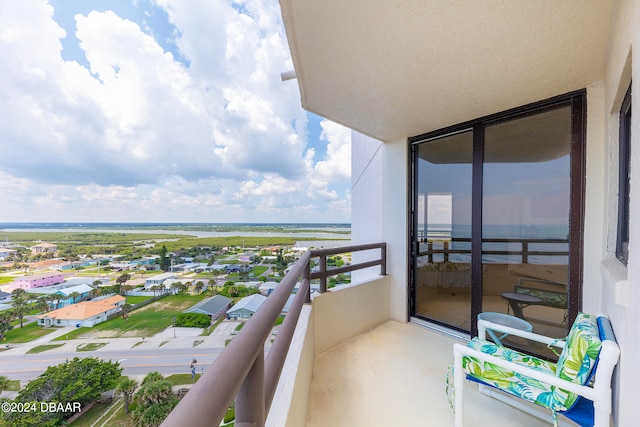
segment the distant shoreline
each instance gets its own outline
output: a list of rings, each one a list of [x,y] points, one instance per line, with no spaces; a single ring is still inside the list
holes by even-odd
[[[0,229],[12,229],[19,228],[23,229],[34,228],[80,228],[84,227],[99,228],[118,228],[122,227],[131,228],[171,228],[175,227],[196,228],[200,227],[211,228],[239,228],[252,227],[267,228],[271,227],[278,228],[307,228],[311,227],[332,228],[350,228],[352,224],[346,223],[193,223],[171,222],[0,222]]]

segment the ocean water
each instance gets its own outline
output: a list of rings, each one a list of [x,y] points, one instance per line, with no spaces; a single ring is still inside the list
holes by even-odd
[[[531,224],[527,225],[484,225],[482,231],[483,249],[483,262],[494,263],[522,263],[523,240],[527,241],[527,252],[551,252],[558,253],[558,255],[529,255],[528,262],[535,264],[568,264],[568,228],[567,224],[559,225],[544,225]],[[450,239],[471,239],[471,225],[428,224],[426,232],[426,238],[433,242],[433,250],[442,250],[446,240],[450,250],[459,250],[467,253],[449,255],[449,261],[471,263],[471,241],[451,242]],[[444,255],[434,255],[434,262],[443,261]],[[510,252],[514,254],[488,254],[484,252],[495,252],[493,251]],[[509,242],[492,242],[491,239],[509,239]],[[536,242],[536,240],[559,240],[559,242]],[[427,251],[427,244],[421,244],[420,251]]]
[[[188,235],[204,238],[209,237],[226,237],[235,236],[260,237],[282,237],[311,238],[332,239],[350,242],[351,225],[342,223],[226,223],[152,223],[130,222],[99,223],[87,222],[52,222],[48,223],[28,222],[23,223],[0,223],[0,240],[3,240],[2,231],[61,232],[106,232],[129,233],[164,233]]]

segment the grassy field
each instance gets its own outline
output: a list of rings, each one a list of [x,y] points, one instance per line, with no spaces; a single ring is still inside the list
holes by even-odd
[[[81,337],[104,338],[133,337],[145,337],[152,336],[160,332],[172,324],[174,316],[205,298],[204,295],[192,295],[178,294],[164,297],[155,302],[147,305],[130,313],[128,320],[125,320],[120,317],[101,323],[91,328],[79,328],[71,332],[66,336],[57,338],[57,340],[62,340],[71,339]]]
[[[56,348],[63,346],[65,344],[46,344],[48,345],[43,345],[37,346],[32,348],[25,353],[29,354],[35,354],[40,353]]]
[[[103,347],[107,345],[109,343],[105,343],[104,342],[100,343],[87,343],[78,345],[76,350],[79,351],[93,351]]]
[[[15,276],[3,276],[1,277],[0,278],[0,284],[4,284],[13,281],[15,278]]]
[[[126,296],[126,303],[132,305],[138,304],[151,298],[152,297],[146,296]]]
[[[37,325],[37,322],[31,322],[33,323],[25,324],[22,329],[18,326],[13,329],[5,334],[6,341],[2,342],[7,344],[11,343],[22,343],[31,341],[39,337],[43,336],[56,330],[55,328],[45,328]]]
[[[255,266],[252,271],[254,276],[258,277],[266,271],[268,270],[268,267],[264,266]]]
[[[167,376],[165,379],[170,382],[173,386],[180,385],[187,385],[192,384],[192,378],[191,374],[172,374],[174,375]],[[195,379],[196,383],[198,380],[201,376],[201,374],[196,374]]]

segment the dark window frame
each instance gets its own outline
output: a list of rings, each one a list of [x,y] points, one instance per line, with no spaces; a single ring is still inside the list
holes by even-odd
[[[416,204],[417,191],[416,178],[417,148],[419,144],[470,129],[474,129],[474,155],[472,223],[481,224],[482,207],[482,148],[485,128],[493,124],[513,120],[568,105],[572,107],[572,131],[570,180],[571,184],[570,207],[568,301],[567,321],[570,325],[582,308],[584,225],[586,169],[586,90],[582,89],[512,109],[416,136],[408,138],[409,159],[408,172],[408,213],[409,237],[408,248],[409,260],[408,265],[409,289],[408,308],[409,318],[417,318],[438,324],[441,322],[423,318],[416,313],[415,294],[416,286],[414,272],[415,255],[417,251],[417,231]],[[471,336],[477,335],[477,315],[481,310],[482,289],[481,284],[481,266],[476,262],[475,271],[472,265],[472,283],[480,283],[476,290],[472,289],[471,316]],[[477,231],[472,237],[472,259],[481,259],[481,232]],[[449,325],[441,324],[447,328],[458,329]]]
[[[629,229],[630,177],[630,161],[631,139],[631,83],[623,100],[619,115],[619,155],[618,213],[617,227],[616,250],[616,258],[626,265],[628,260]]]

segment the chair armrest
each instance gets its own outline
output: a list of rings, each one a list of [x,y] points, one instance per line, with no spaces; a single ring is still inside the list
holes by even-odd
[[[457,343],[454,346],[454,364],[455,362],[454,375],[458,378],[464,372],[462,366],[462,356],[468,356],[473,357],[479,360],[497,365],[507,370],[521,374],[545,383],[559,387],[570,392],[575,393],[588,399],[593,401],[598,399],[598,392],[591,387],[573,383],[555,376],[531,368],[527,366],[517,364],[495,356],[481,352],[461,344]]]
[[[519,329],[511,328],[511,327],[479,319],[478,322],[478,334],[481,339],[486,339],[486,330],[488,329],[499,332],[506,333],[510,335],[518,336],[526,339],[561,348],[565,347],[565,341],[542,335],[524,331]]]

